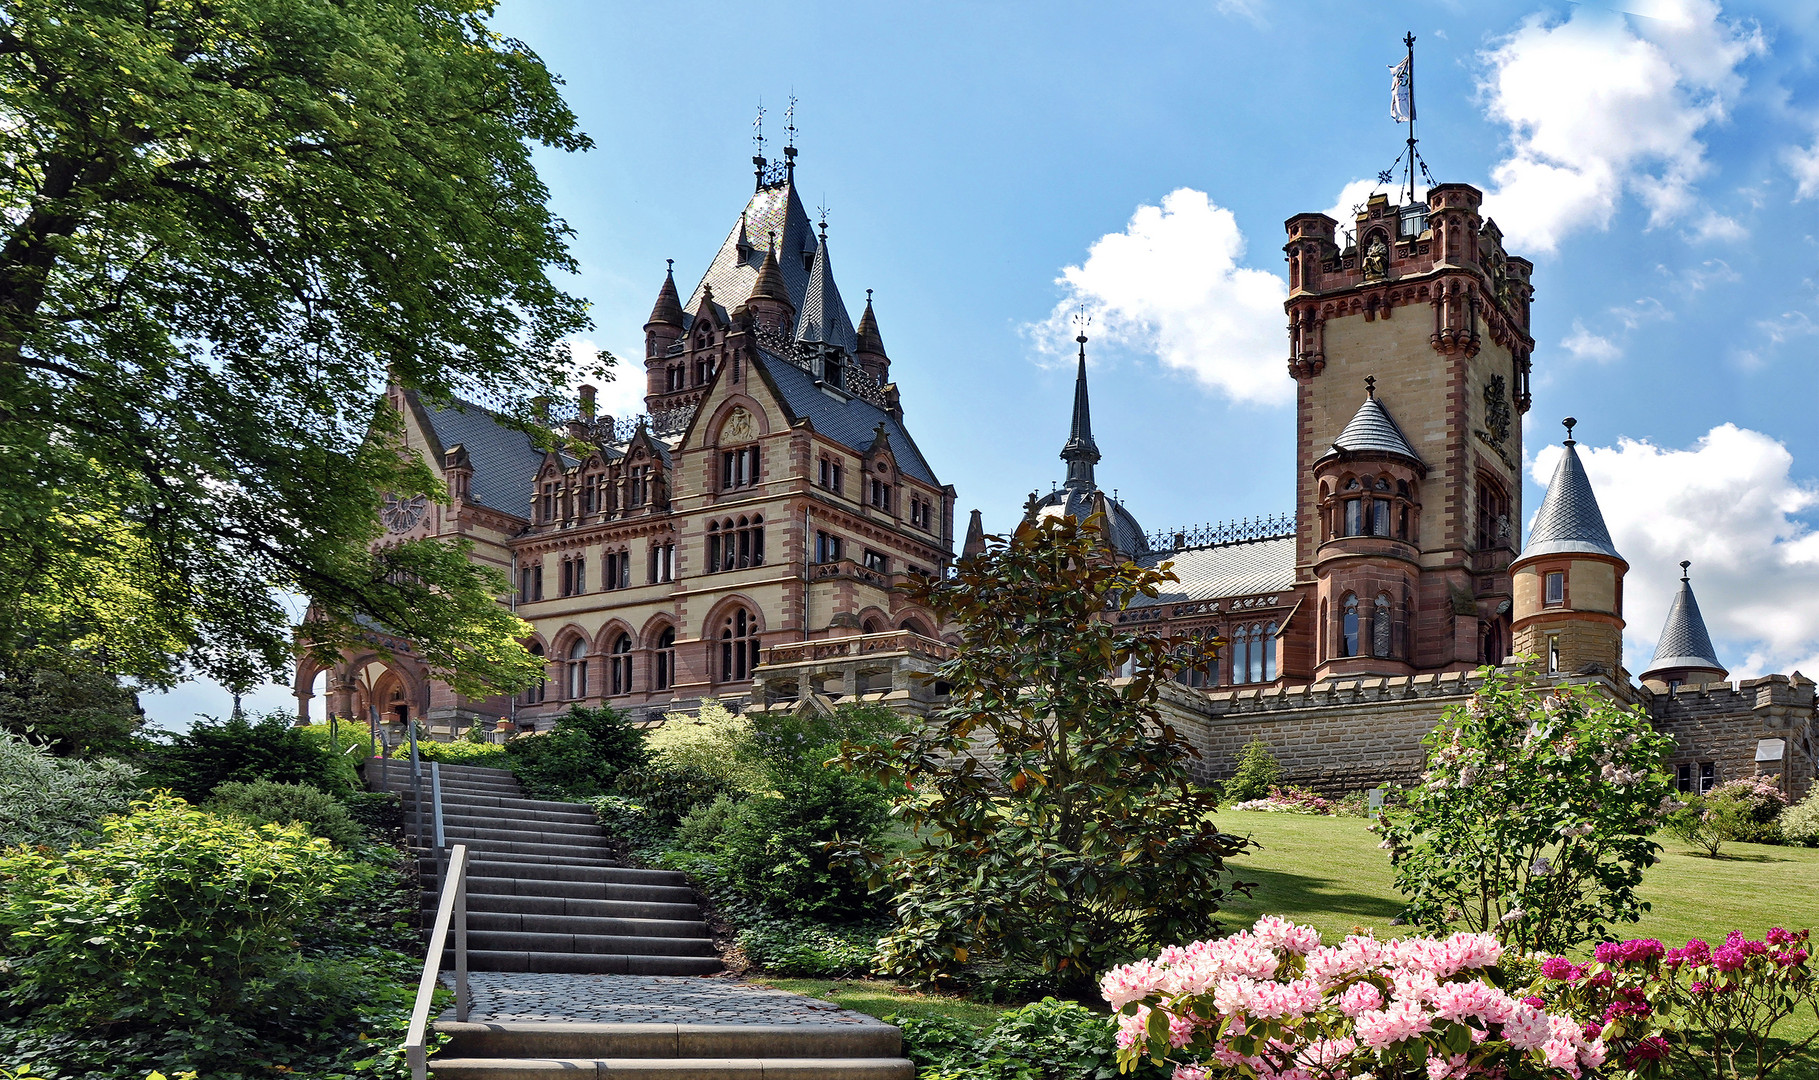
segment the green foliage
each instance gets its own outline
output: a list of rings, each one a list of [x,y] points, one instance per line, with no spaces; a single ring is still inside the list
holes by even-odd
[[[904,1054],[919,1067],[921,1080],[1110,1080],[1119,1076],[1113,1019],[1076,1003],[1049,997],[1003,1013],[990,1031],[982,1033],[969,1024],[950,1017],[884,1017],[904,1030]],[[1130,1075],[1139,1080],[1161,1080],[1169,1074],[1167,1069],[1144,1061]]]
[[[615,788],[644,806],[656,824],[664,828],[673,828],[689,814],[725,795],[744,795],[737,789],[730,787],[721,775],[693,765],[676,765],[653,760],[641,768],[627,770],[617,776]]]
[[[164,743],[151,745],[146,756],[148,786],[168,788],[184,798],[199,803],[222,782],[262,780],[306,784],[333,795],[351,794],[359,786],[353,760],[330,750],[326,738],[293,726],[284,711],[275,711],[256,718],[237,716],[224,720],[201,718],[186,732],[170,735]]]
[[[1782,813],[1779,824],[1786,843],[1810,847],[1819,847],[1819,785],[1815,787],[1801,802],[1795,804]]]
[[[1227,801],[1236,803],[1266,798],[1280,782],[1280,765],[1266,741],[1259,737],[1246,744],[1240,755],[1235,774],[1224,786],[1224,794]]]
[[[137,775],[131,767],[109,758],[90,762],[53,757],[49,749],[11,733],[0,732],[0,848],[15,846],[65,848],[96,828],[104,817],[124,811],[138,792]]]
[[[519,756],[506,753],[506,744],[478,743],[463,739],[450,742],[439,742],[432,740],[420,740],[418,744],[419,756],[424,760],[491,768],[509,769],[521,760]],[[408,759],[410,754],[409,743],[401,743],[391,754],[392,758]]]
[[[868,976],[873,971],[877,945],[884,928],[876,925],[838,926],[807,920],[759,917],[743,921],[736,941],[747,959],[772,976],[850,978]]]
[[[1739,842],[1775,844],[1783,842],[1783,833],[1778,824],[1778,818],[1788,805],[1787,797],[1772,779],[1765,777],[1736,779],[1714,787],[1704,796],[1707,806],[1735,806],[1735,812],[1725,814],[1731,834],[1728,838]]]
[[[573,706],[548,733],[519,735],[505,745],[506,761],[530,798],[581,802],[610,792],[620,772],[644,765],[648,758],[643,733],[626,715],[610,707]]]
[[[316,737],[324,744],[335,748],[350,761],[357,764],[375,756],[376,745],[365,724],[342,717],[333,727],[327,723],[313,723],[300,728]]]
[[[696,715],[680,712],[665,713],[664,723],[650,732],[647,741],[653,766],[666,770],[694,769],[713,777],[721,789],[749,792],[766,790],[770,779],[769,773],[759,755],[751,718],[733,713],[712,699],[703,702]]]
[[[873,745],[890,743],[913,730],[913,725],[901,713],[875,702],[844,703],[827,713],[805,710],[764,716],[751,722],[749,741],[740,749],[762,762],[774,781],[781,776],[820,772],[837,756],[843,744]]]
[[[843,921],[876,914],[862,862],[840,858],[839,850],[872,845],[889,820],[889,803],[874,783],[843,771],[824,770],[785,777],[778,793],[750,796],[733,807],[709,849],[735,891],[769,912],[823,921]]]
[[[717,796],[710,802],[697,806],[686,814],[678,823],[673,839],[674,849],[686,852],[705,853],[713,851],[739,807],[739,802],[723,794]]]
[[[37,668],[12,677],[0,670],[0,731],[22,734],[30,732],[32,739],[49,744],[57,754],[83,756],[127,750],[144,719],[135,694],[122,686],[113,675],[81,670],[71,671]]]
[[[1664,817],[1664,824],[1668,832],[1691,846],[1701,849],[1708,858],[1719,858],[1724,844],[1752,831],[1752,824],[1747,807],[1734,799],[1712,802],[1700,796],[1689,796],[1687,802]]]
[[[216,786],[205,805],[206,809],[238,818],[251,824],[296,824],[304,826],[311,835],[326,839],[339,849],[352,848],[363,840],[364,832],[340,801],[312,786],[261,780],[248,782],[225,782]]]
[[[16,0],[0,26],[0,90],[10,122],[0,204],[9,239],[0,252],[0,414],[7,418],[0,472],[0,653],[15,672],[73,647],[107,655],[120,673],[164,684],[197,669],[236,687],[290,667],[294,642],[281,591],[309,594],[316,617],[306,644],[325,655],[347,641],[407,640],[437,676],[474,698],[536,678],[539,667],[519,641],[525,626],[494,600],[507,584],[456,544],[422,540],[380,545],[379,495],[445,497],[433,473],[416,455],[396,455],[397,407],[374,408],[372,390],[389,379],[433,402],[457,395],[498,402],[509,416],[530,418],[530,399],[571,379],[565,338],[588,325],[583,303],[554,286],[549,272],[573,272],[565,223],[550,215],[532,144],[575,152],[589,146],[538,57],[490,27],[491,5],[470,0],[218,0],[203,7],[90,0]]]
[[[893,811],[914,831],[913,845],[885,869],[896,890],[896,927],[881,949],[885,972],[925,978],[949,974],[988,956],[1082,988],[1098,971],[1152,943],[1176,943],[1213,934],[1220,902],[1234,886],[1225,881],[1226,859],[1246,851],[1246,841],[1220,832],[1210,819],[1216,801],[1193,785],[1187,762],[1197,752],[1160,717],[1157,695],[1180,661],[1173,645],[1153,633],[1131,633],[1107,616],[1137,596],[1152,596],[1174,576],[1120,561],[1101,545],[1098,519],[1082,524],[1063,516],[1021,526],[1009,540],[989,538],[987,552],[964,562],[956,578],[925,583],[920,598],[960,627],[961,647],[939,676],[952,687],[952,704],[929,724],[885,746],[846,746],[842,760],[901,796]],[[1135,675],[1118,683],[1108,676],[1128,666]]]
[[[1636,921],[1649,907],[1636,894],[1644,869],[1658,862],[1660,847],[1648,838],[1675,804],[1671,785],[1660,764],[1672,741],[1653,729],[1640,709],[1619,706],[1593,687],[1562,685],[1548,692],[1534,684],[1532,672],[1513,675],[1491,671],[1470,702],[1449,710],[1425,741],[1429,754],[1422,785],[1406,793],[1406,807],[1381,815],[1373,828],[1384,837],[1410,922],[1435,932],[1460,926],[1524,948],[1565,951],[1605,935],[1613,923]]]

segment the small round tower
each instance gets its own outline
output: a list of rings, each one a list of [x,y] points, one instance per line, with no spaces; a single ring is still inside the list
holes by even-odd
[[[1640,677],[1642,682],[1655,692],[1670,692],[1680,685],[1727,681],[1728,671],[1718,659],[1689,580],[1690,561],[1681,561],[1682,577],[1652,660]]]
[[[1513,654],[1536,657],[1547,674],[1601,674],[1620,680],[1622,640],[1622,586],[1628,565],[1615,548],[1571,436],[1576,421],[1569,417],[1563,422],[1567,430],[1564,449],[1522,553],[1511,565],[1513,584]]]

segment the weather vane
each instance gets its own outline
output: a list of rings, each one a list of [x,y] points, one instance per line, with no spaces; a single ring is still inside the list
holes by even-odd
[[[1073,318],[1073,320],[1078,332],[1077,341],[1083,345],[1087,340],[1086,331],[1091,324],[1093,318],[1087,312],[1082,302]]]
[[[753,123],[755,152],[758,159],[762,159],[764,155],[764,137],[762,133],[763,120],[766,112],[760,97]]]

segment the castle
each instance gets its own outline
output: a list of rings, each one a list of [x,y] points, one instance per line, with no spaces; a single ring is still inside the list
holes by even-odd
[[[1795,672],[1728,684],[1685,576],[1653,661],[1636,682],[1622,667],[1624,559],[1613,545],[1571,438],[1523,545],[1521,426],[1530,400],[1532,263],[1507,252],[1474,187],[1448,182],[1399,205],[1373,194],[1344,232],[1324,213],[1287,219],[1289,375],[1297,385],[1295,512],[1278,519],[1153,537],[1096,482],[1101,453],[1092,433],[1083,333],[1062,487],[1026,503],[1025,516],[1105,512],[1111,545],[1146,566],[1168,564],[1180,582],[1117,616],[1175,639],[1220,638],[1217,661],[1183,673],[1163,702],[1170,720],[1201,748],[1203,779],[1227,775],[1242,744],[1262,736],[1284,764],[1284,780],[1336,791],[1411,779],[1422,769],[1421,739],[1446,708],[1470,696],[1481,668],[1535,656],[1548,678],[1596,681],[1677,739],[1671,766],[1688,792],[1741,776],[1772,774],[1794,796],[1810,788],[1817,767],[1814,683]],[[550,452],[474,403],[433,404],[394,386],[388,396],[405,421],[405,447],[441,473],[451,496],[445,505],[389,500],[382,516],[393,537],[462,537],[514,582],[513,609],[534,627],[529,649],[548,660],[547,680],[512,699],[462,700],[401,648],[391,662],[351,649],[325,670],[304,659],[295,675],[300,717],[323,678],[331,712],[395,722],[418,719],[445,736],[481,720],[504,730],[546,730],[570,705],[608,703],[648,722],[711,697],[759,713],[864,697],[925,716],[945,698],[936,670],[952,652],[934,615],[907,598],[916,577],[945,574],[954,556],[954,490],[940,482],[910,436],[870,297],[855,327],[832,273],[825,222],[814,229],[797,195],[793,145],[778,163],[756,156],[755,191],[686,302],[667,274],[645,328],[646,417],[598,416],[593,387],[543,419],[569,438]],[[981,550],[984,529],[973,510],[962,553]]]

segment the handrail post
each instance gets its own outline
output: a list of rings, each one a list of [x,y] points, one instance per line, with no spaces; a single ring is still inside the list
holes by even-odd
[[[416,727],[414,721],[406,720],[406,732],[410,752],[414,818],[414,837],[417,848],[426,847],[424,832],[424,813],[421,768],[421,762],[416,735]]]
[[[429,1011],[432,1005],[451,926],[456,934],[456,1008],[458,1020],[465,1020],[468,1014],[466,935],[466,877],[468,848],[458,843],[451,851],[446,875],[440,884],[436,916],[404,1044],[407,1060],[414,1080],[427,1080],[427,1030],[430,1025]],[[451,890],[448,878],[453,878],[455,885]]]
[[[467,863],[463,857],[455,882],[456,898],[454,913],[454,922],[456,942],[456,1020],[462,1022],[467,1022],[470,1009],[467,922]]]

